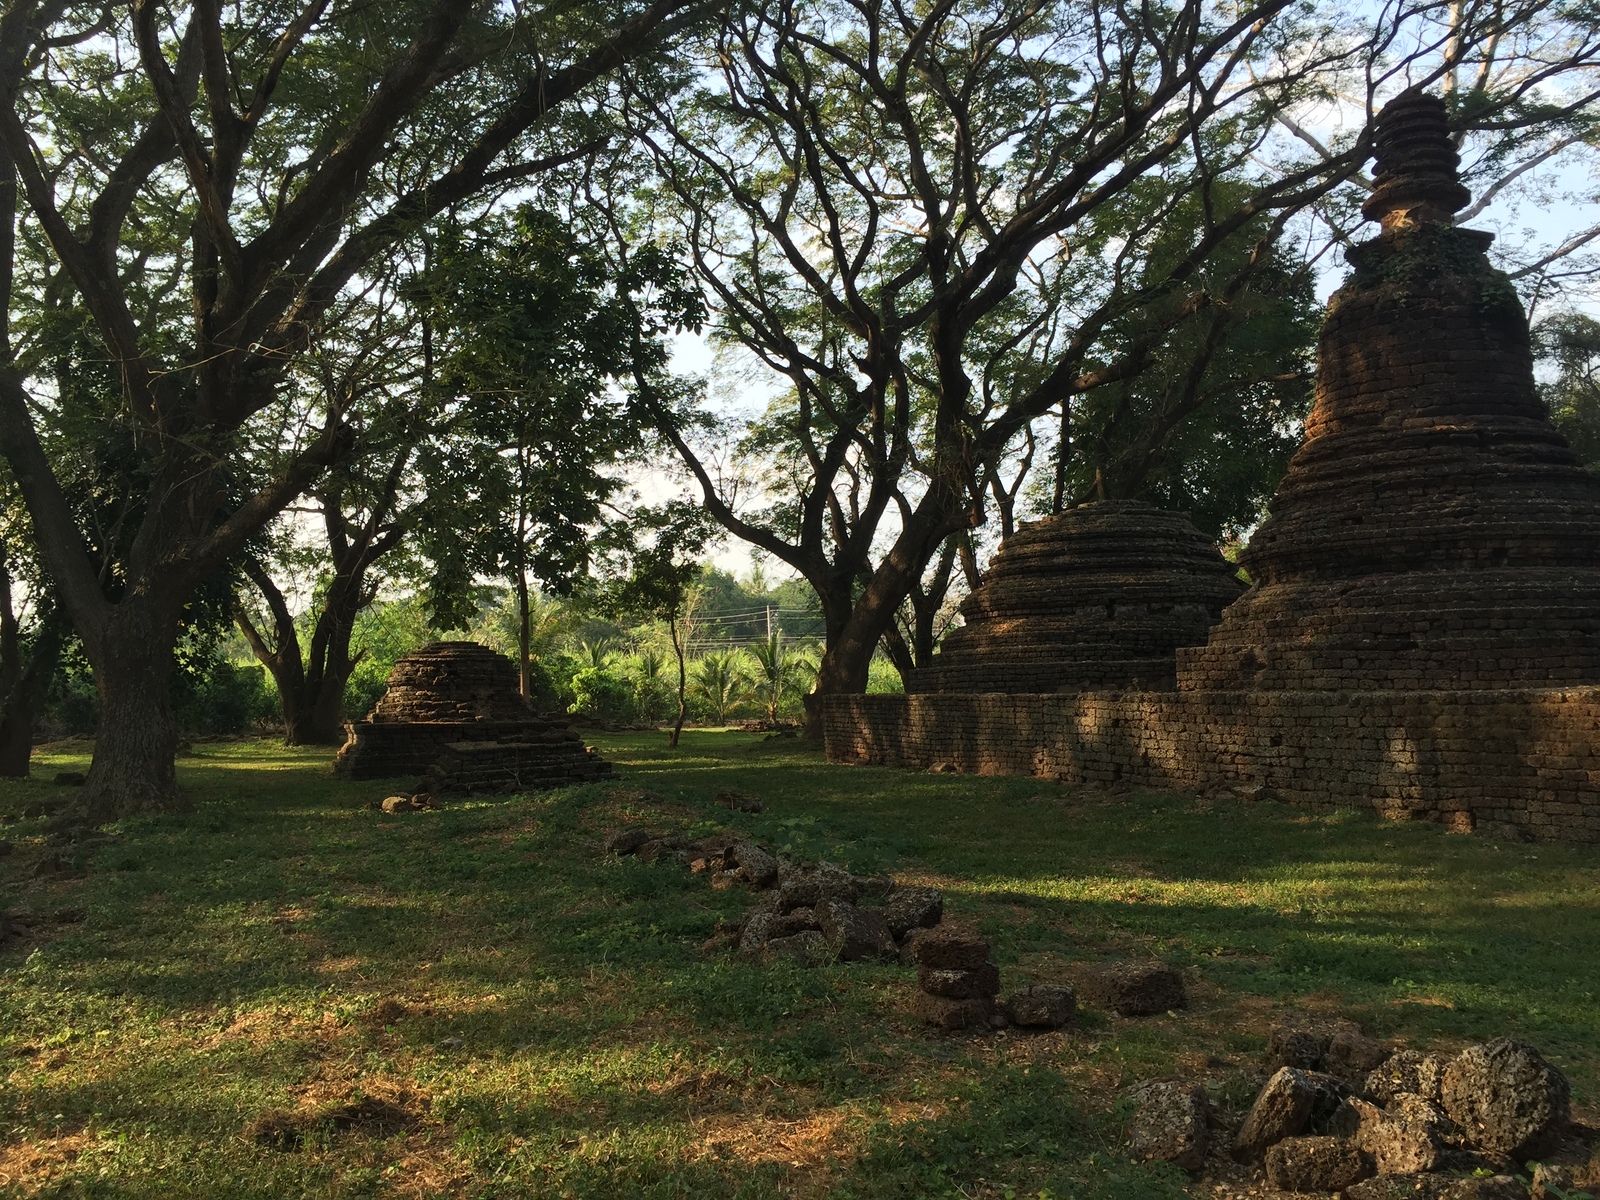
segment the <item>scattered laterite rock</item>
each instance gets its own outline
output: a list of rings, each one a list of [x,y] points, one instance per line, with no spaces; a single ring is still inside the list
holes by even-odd
[[[1129,1127],[1129,1141],[1134,1154],[1142,1159],[1168,1161],[1188,1171],[1198,1171],[1204,1164],[1208,1147],[1210,1104],[1204,1088],[1197,1084],[1172,1081],[1152,1081],[1135,1088],[1130,1095],[1135,1109]]]
[[[993,998],[997,994],[999,986],[999,972],[997,966],[989,961],[979,967],[968,970],[919,967],[918,984],[921,990],[931,995],[957,999]]]
[[[991,997],[954,998],[938,996],[919,990],[913,996],[911,1010],[914,1016],[947,1032],[978,1028],[987,1028],[993,1012],[993,1002]]]
[[[1334,1076],[1285,1067],[1279,1069],[1262,1089],[1248,1113],[1234,1143],[1233,1154],[1241,1162],[1261,1161],[1270,1147],[1286,1138],[1324,1132],[1350,1092],[1348,1086]]]
[[[1074,989],[1066,985],[1037,984],[1013,993],[1002,1007],[1011,1024],[1026,1028],[1057,1029],[1070,1024],[1076,1016],[1076,995]]]
[[[1408,1050],[1398,1050],[1367,1075],[1362,1090],[1381,1106],[1386,1104],[1398,1094],[1414,1094],[1435,1102],[1440,1099],[1444,1070],[1450,1060],[1441,1056]]]
[[[1125,1017],[1149,1016],[1187,1007],[1187,995],[1182,973],[1163,962],[1127,960],[1097,965],[1088,972],[1084,981],[1085,995],[1094,1003]]]
[[[884,916],[892,934],[898,939],[903,939],[912,929],[936,927],[941,923],[943,915],[943,895],[938,889],[927,887],[895,888],[884,904]]]
[[[1556,1148],[1564,1138],[1570,1119],[1570,1085],[1564,1075],[1545,1061],[1532,1047],[1509,1038],[1501,1038],[1467,1048],[1446,1066],[1441,1085],[1441,1101],[1445,1113],[1461,1127],[1469,1143],[1492,1154],[1503,1154],[1521,1163]]]
[[[913,952],[914,961],[920,966],[932,969],[957,970],[973,970],[984,966],[989,961],[990,945],[982,936],[967,928],[951,925],[942,925],[923,934],[916,939]]]
[[[1266,1152],[1265,1161],[1267,1180],[1273,1187],[1292,1192],[1338,1192],[1372,1175],[1373,1171],[1370,1161],[1352,1141],[1332,1136],[1289,1137],[1271,1146]]]

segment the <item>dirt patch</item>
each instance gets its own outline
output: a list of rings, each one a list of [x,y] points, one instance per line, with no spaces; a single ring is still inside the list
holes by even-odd
[[[294,1109],[272,1109],[259,1114],[246,1125],[241,1136],[256,1144],[285,1152],[297,1150],[307,1138],[318,1132],[369,1139],[384,1139],[415,1132],[422,1127],[431,1102],[426,1094],[408,1086],[383,1079],[371,1079],[356,1087],[346,1082],[328,1082],[310,1086]]]
[[[55,1138],[43,1138],[0,1146],[0,1188],[13,1189],[20,1195],[35,1195],[53,1182],[60,1170],[74,1162],[78,1155],[94,1143],[95,1137],[87,1132],[78,1132]]]

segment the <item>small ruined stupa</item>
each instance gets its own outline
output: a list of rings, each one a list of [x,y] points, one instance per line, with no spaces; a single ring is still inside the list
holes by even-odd
[[[1354,273],[1332,300],[1320,340],[1316,401],[1301,445],[1242,561],[1255,584],[1226,614],[1204,647],[1179,652],[1179,686],[1184,689],[1398,690],[1531,688],[1600,683],[1600,478],[1585,469],[1552,425],[1534,384],[1528,324],[1511,281],[1485,257],[1492,234],[1455,227],[1454,216],[1467,202],[1441,100],[1413,91],[1386,106],[1376,124],[1378,175],[1363,213],[1381,225],[1380,235],[1348,252]]]
[[[557,787],[610,776],[611,770],[560,718],[533,714],[519,693],[516,667],[504,656],[473,641],[436,642],[395,662],[385,693],[364,720],[347,724],[348,739],[335,758],[334,773],[354,779],[416,775],[427,790],[446,792],[494,792]]]
[[[908,691],[1039,693],[1121,688],[1172,689],[1176,647],[1202,643],[1210,626],[1243,589],[1234,569],[1185,517],[1140,501],[1090,503],[1021,527],[1001,543],[982,584],[960,607],[965,624],[949,633],[930,666],[914,673]]]

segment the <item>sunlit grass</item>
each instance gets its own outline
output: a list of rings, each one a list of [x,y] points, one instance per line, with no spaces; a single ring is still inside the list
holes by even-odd
[[[0,951],[0,1049],[7,1057],[0,1190],[110,1196],[491,1195],[816,1196],[1038,1195],[1177,1196],[1182,1181],[1126,1161],[1112,1105],[1126,1082],[1176,1070],[1228,1087],[1255,1063],[1272,1010],[1291,1003],[1344,1009],[1380,1035],[1445,1046],[1503,1031],[1531,1039],[1571,1074],[1580,1106],[1600,1095],[1600,872],[1591,849],[1511,844],[1382,822],[1366,813],[1204,803],[1179,795],[1094,796],[1036,781],[832,767],[795,741],[692,730],[675,753],[655,734],[597,737],[624,775],[616,786],[450,804],[444,811],[389,818],[364,807],[390,788],[332,780],[326,752],[255,743],[203,744],[178,764],[191,812],[129,822],[87,854],[83,879],[33,880],[46,821],[27,817],[8,826],[17,851],[0,861],[14,907],[38,918],[35,936]],[[599,858],[605,830],[629,819],[684,829],[740,828],[789,851],[944,886],[950,911],[989,930],[1008,986],[1071,976],[1084,961],[1130,953],[1157,953],[1191,972],[1192,1011],[1137,1023],[1088,1012],[1078,1033],[948,1040],[927,1034],[902,1013],[912,978],[898,967],[853,965],[812,972],[698,957],[694,948],[743,898],[713,891],[677,867]],[[280,1151],[245,1140],[246,1125],[272,1108],[311,1115],[359,1096],[387,1097],[413,1116],[409,1128],[376,1136],[311,1125],[299,1150]],[[86,745],[46,747],[30,780],[0,785],[0,814],[71,796],[48,779],[87,766]],[[712,803],[726,789],[763,798],[762,815],[734,814]],[[81,923],[50,919],[69,907],[85,910]]]

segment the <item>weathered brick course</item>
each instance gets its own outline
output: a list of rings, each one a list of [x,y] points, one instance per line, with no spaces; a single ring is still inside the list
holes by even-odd
[[[1174,649],[1201,643],[1225,606],[1243,591],[1235,570],[1185,517],[1138,501],[1111,501],[1085,505],[1019,528],[1002,543],[981,585],[962,604],[963,625],[949,633],[931,665],[911,674],[908,691],[1060,692],[1113,687],[1174,688]]]

